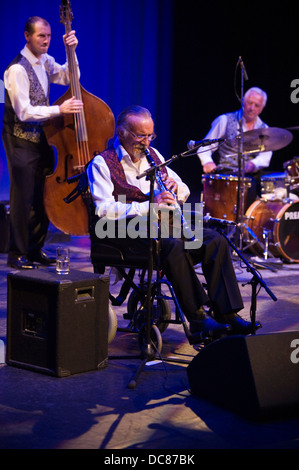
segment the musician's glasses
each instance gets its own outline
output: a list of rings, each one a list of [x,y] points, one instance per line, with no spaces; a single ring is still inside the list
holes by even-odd
[[[136,141],[141,142],[146,139],[147,139],[151,142],[157,137],[155,133],[147,135],[137,135],[128,129],[126,129],[134,138]]]

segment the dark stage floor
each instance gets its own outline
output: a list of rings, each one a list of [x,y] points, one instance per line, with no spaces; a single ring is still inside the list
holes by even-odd
[[[6,254],[0,254],[0,267],[1,296],[0,301],[0,338],[2,348],[0,354],[0,449],[171,449],[174,455],[180,448],[186,455],[188,449],[299,449],[299,416],[296,410],[291,409],[291,414],[274,415],[258,421],[243,417],[241,413],[235,412],[190,394],[186,363],[158,361],[146,366],[138,379],[136,389],[129,389],[128,384],[141,362],[139,358],[112,359],[114,355],[139,354],[138,340],[135,334],[119,331],[109,345],[109,360],[106,368],[59,378],[5,364],[3,347],[6,343],[7,289],[7,272],[13,272],[6,267]],[[283,361],[289,362],[291,353],[290,345],[274,341],[273,361],[264,361],[269,352],[260,347],[267,344],[262,335],[270,335],[275,339],[278,333],[295,331],[299,341],[299,263],[285,264],[278,265],[276,270],[260,269],[259,273],[278,300],[274,301],[263,287],[259,290],[257,300],[257,318],[264,325],[254,338],[256,346],[252,354],[259,355],[258,362],[263,367],[257,380],[263,380],[267,389],[273,373],[279,376],[275,394],[282,397],[289,386],[288,380],[296,381],[298,386],[299,363],[293,364],[293,379],[286,376]],[[181,325],[169,325],[163,335],[162,357],[169,356],[189,361],[199,354],[198,348],[189,345]],[[93,273],[89,258],[89,241],[87,237],[57,238],[54,234],[45,247],[49,253],[54,253],[56,246],[62,242],[70,246],[72,269]],[[245,305],[243,317],[250,320],[251,285],[245,283],[253,277],[237,260],[235,267]],[[115,308],[119,327],[125,327],[129,321],[123,319],[126,304]],[[221,395],[223,387],[231,387],[225,380],[218,388]],[[201,381],[207,381],[204,371],[199,371]],[[219,357],[220,364],[226,367],[226,357]],[[238,386],[239,373],[236,368],[234,381]],[[116,293],[119,285],[111,285],[111,290]],[[234,397],[238,402],[238,392],[232,391]],[[199,266],[197,275],[201,276]]]

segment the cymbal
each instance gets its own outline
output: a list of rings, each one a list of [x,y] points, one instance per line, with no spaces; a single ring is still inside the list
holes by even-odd
[[[249,131],[243,133],[243,150],[252,152],[256,151],[261,152],[278,150],[285,147],[293,140],[293,136],[291,132],[285,129],[277,128],[274,127],[270,128],[266,128],[256,129]],[[236,145],[238,145],[241,136],[237,136],[234,140]]]

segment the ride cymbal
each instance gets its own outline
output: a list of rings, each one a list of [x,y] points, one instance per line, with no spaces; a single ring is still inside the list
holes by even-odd
[[[271,128],[266,128],[256,129],[249,131],[243,133],[243,150],[252,152],[255,151],[259,152],[272,151],[278,150],[285,147],[293,140],[293,136],[291,132],[285,129],[277,128],[273,127]],[[238,145],[240,140],[240,136],[237,136],[234,140],[235,145]]]

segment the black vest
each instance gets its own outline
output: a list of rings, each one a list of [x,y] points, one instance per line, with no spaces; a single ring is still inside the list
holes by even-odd
[[[7,132],[17,137],[36,143],[40,142],[43,131],[41,122],[23,122],[19,120],[12,106],[8,93],[6,91],[5,100],[3,124],[3,129]],[[22,54],[18,54],[18,55],[7,68],[8,69],[15,64],[19,64],[24,67],[28,76],[30,85],[29,94],[30,102],[32,106],[44,105],[49,106],[49,77],[48,72],[48,96],[46,97],[43,89],[30,63]]]
[[[149,200],[149,196],[144,194],[138,187],[131,185],[127,182],[125,174],[122,166],[119,161],[118,156],[114,148],[112,147],[101,153],[101,155],[105,160],[105,161],[109,169],[112,183],[113,183],[114,187],[113,195],[116,201],[118,200],[118,196],[122,195],[126,195],[126,200],[129,204],[133,201],[142,202]],[[157,166],[162,163],[157,156],[153,149],[149,148],[150,155]],[[167,171],[165,167],[161,167],[161,172],[167,174]]]
[[[234,138],[240,135],[240,124],[239,120],[240,116],[240,111],[235,111],[237,112],[227,114],[227,122],[226,131],[224,137],[227,140],[221,145],[220,145],[218,150],[219,160],[218,169],[225,168],[238,169],[238,146],[233,141]],[[258,153],[246,154],[245,157],[245,162],[249,161],[254,158],[255,158]],[[266,124],[262,122],[261,128],[265,128]]]

